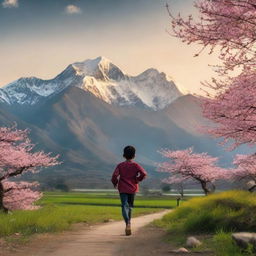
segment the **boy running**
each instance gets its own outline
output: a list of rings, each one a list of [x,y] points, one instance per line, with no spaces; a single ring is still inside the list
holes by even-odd
[[[138,183],[142,181],[147,175],[146,171],[137,163],[131,160],[135,158],[135,148],[132,146],[126,146],[123,151],[123,156],[126,160],[126,161],[119,163],[116,167],[111,180],[115,188],[118,188],[120,195],[121,202],[122,208],[122,213],[126,226],[125,231],[126,235],[131,235],[131,214],[133,206],[135,194],[139,189]]]

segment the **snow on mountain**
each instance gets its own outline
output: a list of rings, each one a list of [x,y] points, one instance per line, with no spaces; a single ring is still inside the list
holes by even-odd
[[[167,106],[176,99],[182,95],[173,81],[165,73],[161,73],[155,69],[149,69],[137,76],[132,78],[132,89],[135,94],[142,100],[144,104],[156,110],[165,108]]]
[[[75,86],[80,80],[78,76],[75,76],[74,70],[69,66],[66,70],[59,75],[53,79],[49,80],[44,80],[33,77],[25,78],[21,78],[9,84],[2,88],[2,90],[8,97],[8,101],[2,100],[11,105],[14,104],[29,105],[33,105],[39,102],[43,99],[52,95],[59,93],[69,86]],[[4,99],[0,93],[0,98]]]
[[[77,73],[79,75],[84,77],[82,86],[79,86],[83,89],[89,91],[103,100],[111,104],[122,105],[134,105],[142,104],[155,110],[164,108],[177,98],[182,95],[172,80],[165,74],[160,72],[155,69],[149,69],[137,76],[130,76],[126,75],[116,66],[107,59],[103,57],[92,60],[87,60],[84,62],[74,63],[73,66]]]
[[[0,102],[5,103],[6,103],[10,104],[10,100],[7,93],[2,89],[0,87]]]
[[[0,101],[12,104],[33,105],[39,102],[43,98],[58,94],[66,88],[72,86],[78,87],[84,90],[92,93],[97,97],[110,104],[125,106],[130,105],[138,105],[150,108],[154,110],[163,109],[176,99],[182,95],[171,78],[155,69],[149,69],[145,71],[137,76],[129,76],[125,74],[115,65],[110,61],[104,57],[99,57],[95,59],[90,59],[83,62],[77,62],[70,65],[60,74],[53,79],[49,80],[44,80],[33,77],[29,78],[21,78],[7,85],[0,90]]]
[[[95,59],[89,59],[83,62],[77,62],[71,65],[73,66],[73,67],[76,71],[78,75],[88,76],[92,76],[100,80],[107,80],[105,81],[112,80],[116,80],[116,81],[120,80],[125,79],[125,76],[121,70],[109,60],[107,58],[103,57],[99,57]]]

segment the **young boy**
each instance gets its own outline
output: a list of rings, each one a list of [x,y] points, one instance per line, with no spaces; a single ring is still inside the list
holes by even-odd
[[[131,235],[131,214],[133,206],[135,194],[139,188],[138,183],[142,181],[147,175],[146,171],[136,162],[132,161],[135,157],[135,148],[132,146],[126,146],[123,151],[123,156],[126,160],[126,161],[119,163],[115,169],[111,180],[115,188],[118,188],[120,195],[121,202],[122,206],[122,214],[125,221],[126,225],[125,231],[126,235]]]

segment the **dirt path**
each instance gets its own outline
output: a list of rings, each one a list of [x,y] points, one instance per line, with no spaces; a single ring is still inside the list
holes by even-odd
[[[137,242],[136,237],[139,233],[140,229],[154,220],[160,218],[169,211],[164,211],[162,212],[134,218],[132,221],[132,227],[133,235],[128,237],[124,235],[124,221],[110,222],[105,224],[82,228],[82,229],[64,232],[63,234],[48,235],[47,237],[43,238],[39,236],[41,238],[35,238],[33,241],[22,248],[18,248],[9,255],[15,256],[88,256],[121,256],[124,251],[128,253],[131,248],[133,256],[143,254],[136,254],[136,246],[140,247],[140,245],[133,246],[129,243]]]
[[[42,234],[36,235],[31,239],[32,240],[21,247],[20,243],[17,247],[13,246],[5,250],[0,246],[0,256],[175,256],[181,256],[185,253],[173,253],[172,251],[177,248],[170,244],[164,241],[166,237],[166,232],[152,225],[146,225],[154,220],[160,218],[170,211],[167,210],[166,211],[134,218],[132,224],[133,235],[128,237],[124,235],[124,221],[112,222],[91,226],[82,223],[74,225],[72,231],[67,231],[57,234]],[[205,252],[197,253],[190,252],[185,255],[196,255],[211,256],[214,254]]]

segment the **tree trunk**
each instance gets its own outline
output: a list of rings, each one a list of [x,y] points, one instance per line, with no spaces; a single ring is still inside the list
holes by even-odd
[[[212,183],[211,184],[212,188],[211,193],[214,193],[216,189],[215,185]]]
[[[211,192],[207,187],[207,183],[204,181],[200,181],[202,188],[205,194],[206,195],[207,195]]]
[[[247,190],[252,193],[253,192],[255,191],[256,185],[252,186],[252,187]]]
[[[2,183],[0,181],[0,211],[2,211],[6,213],[8,213],[8,209],[4,206],[3,197],[4,199],[4,188]]]

